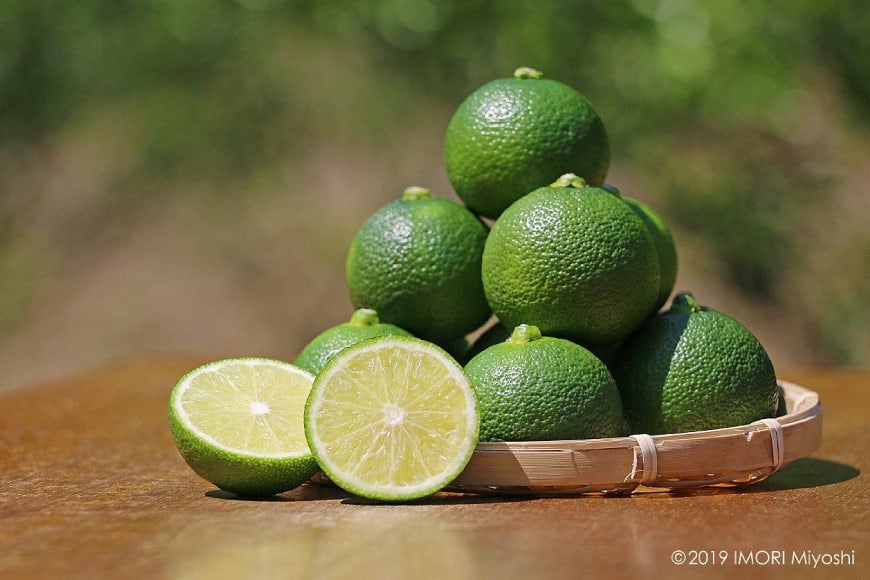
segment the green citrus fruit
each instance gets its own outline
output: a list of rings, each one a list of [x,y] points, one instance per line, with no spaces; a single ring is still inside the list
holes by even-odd
[[[557,81],[541,78],[541,73],[522,67],[515,72],[514,78],[494,80],[477,89],[458,108],[447,127],[444,150],[447,173],[456,192],[469,208],[482,215],[495,219],[512,203],[527,193],[551,182],[566,171],[573,171],[594,186],[603,183],[609,165],[610,151],[604,124],[587,99],[573,88]]]
[[[639,201],[628,198],[622,199],[644,223],[650,234],[656,250],[660,271],[659,293],[657,298],[655,310],[661,308],[667,301],[675,285],[678,267],[678,261],[675,243],[669,228],[659,215],[646,205]]]
[[[317,464],[308,448],[303,425],[304,406],[313,382],[312,374],[284,362],[259,358],[246,358],[216,361],[194,369],[181,378],[172,390],[169,401],[169,423],[176,446],[184,459],[197,474],[224,490],[246,496],[268,496],[295,488],[310,478],[317,470]]]
[[[355,311],[348,322],[339,324],[326,330],[317,336],[304,347],[293,364],[313,374],[317,375],[329,359],[348,346],[369,338],[385,335],[397,335],[410,336],[410,333],[395,325],[380,322],[377,312],[371,309],[361,308]]]
[[[478,414],[472,387],[461,366],[443,350],[433,344],[412,337],[384,336],[363,341],[347,348],[330,360],[316,379],[305,409],[305,431],[311,448],[324,473],[338,486],[358,496],[385,501],[402,501],[420,498],[442,489],[460,473],[471,457],[478,439]]]
[[[351,244],[346,263],[347,282],[351,300],[355,307],[376,309],[382,321],[400,326],[415,336],[444,345],[452,343],[482,325],[490,316],[480,277],[482,253],[488,230],[478,218],[460,204],[445,198],[431,196],[430,191],[420,188],[408,188],[401,199],[391,202],[373,214],[358,231]]]
[[[650,319],[623,345],[612,368],[621,392],[626,416],[634,432],[654,434],[694,431],[735,426],[774,416],[778,408],[779,390],[772,364],[762,345],[750,331],[734,319],[717,311],[699,306],[690,293],[682,293],[675,297],[669,310]]]
[[[614,344],[627,336],[653,313],[659,290],[659,268],[655,248],[645,225],[621,199],[599,188],[587,187],[574,175],[566,175],[551,186],[538,189],[514,203],[495,223],[486,242],[482,264],[482,277],[486,296],[495,315],[509,328],[523,323],[535,325],[545,334],[569,339],[588,347]]]
[[[480,416],[480,441],[562,440],[614,437],[627,435],[618,388],[611,374],[602,362],[585,348],[567,340],[542,336],[537,326],[519,325],[508,340],[491,346],[473,358],[466,366],[466,372],[471,380],[477,396]]]

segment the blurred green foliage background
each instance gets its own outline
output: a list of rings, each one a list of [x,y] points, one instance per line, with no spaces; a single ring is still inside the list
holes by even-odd
[[[301,0],[5,0],[0,3],[0,369],[0,390],[141,352],[212,356],[260,354],[292,359],[310,337],[350,315],[342,265],[353,232],[369,214],[413,183],[453,197],[441,160],[442,134],[454,109],[474,88],[530,65],[584,92],[602,115],[612,140],[611,183],[655,208],[673,227],[682,263],[677,289],[691,289],[702,302],[737,317],[762,339],[777,367],[807,364],[866,365],[870,359],[870,138],[870,13],[860,0],[742,3],[725,0],[599,0],[567,1]]]

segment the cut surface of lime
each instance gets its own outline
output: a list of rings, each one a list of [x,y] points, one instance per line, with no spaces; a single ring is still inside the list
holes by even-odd
[[[316,472],[316,465],[305,438],[303,423],[304,406],[313,382],[311,374],[288,363],[264,358],[222,360],[206,364],[188,373],[177,383],[170,396],[169,407],[170,428],[181,455],[196,473],[222,489],[242,495],[261,496],[271,495],[297,487]]]
[[[309,444],[320,467],[335,484],[358,496],[384,501],[405,501],[427,496],[447,486],[465,467],[477,443],[479,418],[473,389],[461,366],[442,349],[422,340],[406,337],[389,336],[366,340],[343,351],[329,362],[316,379],[305,409],[305,429]]]

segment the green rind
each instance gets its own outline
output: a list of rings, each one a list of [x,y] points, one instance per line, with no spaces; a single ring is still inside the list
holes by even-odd
[[[494,224],[485,245],[482,263],[482,277],[485,293],[493,312],[507,328],[527,323],[537,326],[545,335],[566,338],[587,347],[609,346],[619,342],[630,334],[653,313],[659,290],[659,268],[655,248],[646,226],[621,199],[599,188],[543,187],[527,195],[509,207]]]
[[[384,502],[405,502],[424,498],[441,490],[452,482],[463,470],[473,455],[479,435],[479,416],[477,410],[477,402],[469,379],[470,400],[474,406],[475,425],[465,453],[457,459],[455,473],[447,474],[443,478],[424,488],[417,488],[398,493],[387,490],[374,490],[358,486],[342,473],[332,469],[330,462],[324,457],[315,442],[313,419],[314,415],[313,406],[318,392],[324,388],[330,375],[330,369],[342,364],[342,358],[380,342],[389,343],[400,341],[422,345],[441,353],[448,361],[453,363],[462,375],[466,376],[463,367],[444,349],[433,343],[413,337],[381,336],[362,341],[346,349],[330,360],[315,380],[305,406],[304,421],[306,438],[320,469],[333,483],[348,492],[363,498]]]
[[[650,319],[622,347],[613,366],[614,375],[620,388],[626,415],[634,432],[653,434],[688,432],[736,426],[775,416],[779,402],[779,391],[773,366],[761,343],[749,330],[732,318],[715,310],[705,309],[698,312],[686,313],[665,312]]]
[[[495,219],[512,203],[534,189],[547,185],[567,171],[572,171],[582,177],[591,185],[599,185],[605,180],[610,160],[610,146],[603,122],[588,100],[576,90],[556,80],[507,78],[492,81],[477,89],[462,102],[449,122],[444,142],[444,157],[448,176],[457,194],[473,212]]]
[[[415,336],[444,346],[450,344],[480,327],[491,315],[483,290],[480,274],[482,254],[488,230],[482,221],[460,204],[449,199],[433,196],[428,198],[409,200],[395,200],[375,212],[356,233],[349,249],[346,264],[346,277],[351,303],[358,308],[371,308],[377,311],[382,322],[395,324]]]
[[[179,453],[191,469],[199,476],[225,491],[248,497],[266,497],[294,489],[312,477],[318,470],[317,463],[311,453],[296,454],[279,457],[262,457],[217,447],[202,439],[186,425],[177,408],[177,400],[180,385],[191,375],[212,366],[227,362],[273,362],[285,365],[289,363],[263,358],[247,357],[211,362],[190,371],[181,378],[171,392],[168,407],[168,416],[170,431]]]
[[[466,372],[471,380],[477,396],[480,416],[480,441],[569,440],[627,436],[628,430],[623,414],[618,388],[609,370],[592,352],[568,340],[550,337],[544,337],[527,342],[502,342],[491,346],[474,357],[466,366]]]

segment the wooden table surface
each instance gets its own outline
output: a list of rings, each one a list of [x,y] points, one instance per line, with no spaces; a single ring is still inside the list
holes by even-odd
[[[869,577],[868,458],[867,401],[870,371],[803,369],[781,372],[779,377],[819,392],[824,410],[823,445],[814,455],[791,464],[767,480],[747,488],[641,493],[626,497],[511,498],[442,493],[409,505],[381,505],[354,498],[330,486],[307,485],[269,500],[241,500],[220,492],[185,466],[171,441],[166,418],[167,396],[176,379],[202,361],[159,358],[121,362],[64,380],[8,393],[0,397],[0,578],[354,578],[485,578],[672,577],[695,576]],[[815,564],[791,561],[794,553],[803,558],[816,556]]]

